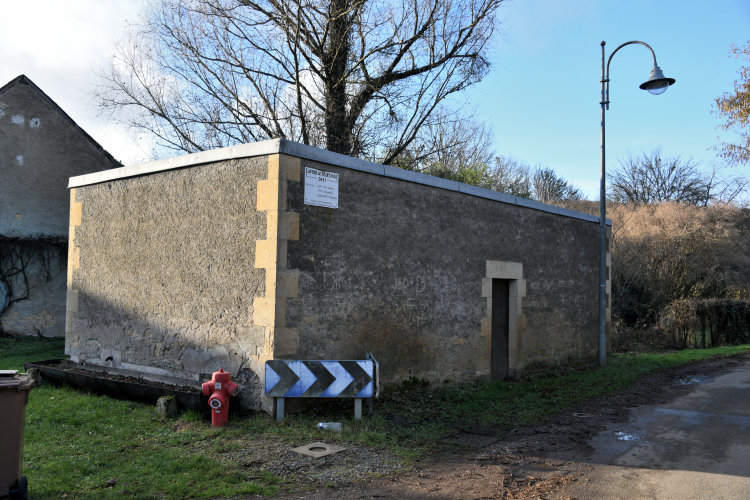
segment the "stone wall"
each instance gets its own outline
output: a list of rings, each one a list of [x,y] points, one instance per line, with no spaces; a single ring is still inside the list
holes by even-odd
[[[71,189],[70,249],[68,268],[68,319],[65,350],[74,361],[113,366],[159,376],[177,377],[198,381],[210,378],[211,373],[224,367],[243,387],[246,407],[259,404],[258,368],[251,358],[262,352],[266,343],[264,327],[254,324],[254,300],[265,295],[265,271],[256,267],[256,241],[266,238],[267,213],[257,210],[257,183],[267,178],[268,158],[261,157],[220,162],[191,169],[174,170]]]
[[[121,166],[107,153],[48,97],[25,76],[20,76],[0,89],[0,222],[0,237],[42,242],[46,239],[67,238],[69,209],[67,185],[69,177],[113,168]],[[6,276],[12,283],[13,299],[22,298],[28,281],[29,295],[27,299],[13,302],[7,310],[3,311],[3,297],[0,297],[0,323],[6,333],[17,335],[63,336],[65,332],[65,302],[66,298],[65,271],[54,261],[51,270],[32,261],[24,279]],[[15,265],[5,266],[10,256],[0,254],[0,275]]]
[[[53,238],[37,239],[8,239],[0,236],[0,269],[8,272],[7,285],[0,283],[0,308],[8,301],[15,300],[0,318],[0,325],[4,333],[12,335],[23,335],[57,337],[65,335],[66,268],[65,264],[66,246],[64,242]],[[11,291],[11,296],[5,296]]]
[[[385,386],[415,377],[433,382],[474,380],[490,376],[493,279],[509,281],[509,376],[515,376],[533,364],[554,364],[596,356],[598,325],[598,225],[596,218],[439,179],[372,164],[288,142],[270,141],[192,155],[72,180],[66,351],[73,360],[120,367],[150,374],[201,380],[222,367],[244,386],[243,406],[271,411],[273,402],[262,395],[264,364],[267,359],[362,359],[370,351],[381,364],[381,381]],[[339,175],[339,209],[304,204],[304,168],[308,166]]]
[[[297,332],[300,350],[285,357],[305,359],[362,359],[370,351],[381,364],[382,383],[397,383],[413,376],[439,383],[445,380],[468,381],[490,375],[491,284],[493,278],[510,280],[510,312],[509,369],[512,376],[533,363],[553,364],[596,355],[598,334],[598,223],[341,167],[303,160],[301,165],[339,174],[339,209],[304,205],[304,185],[290,182],[288,206],[300,216],[299,240],[288,244],[288,267],[299,271],[298,295],[288,301],[285,324]]]

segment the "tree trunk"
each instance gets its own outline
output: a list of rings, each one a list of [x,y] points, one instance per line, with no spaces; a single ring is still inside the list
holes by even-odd
[[[347,60],[351,46],[351,32],[353,17],[356,9],[352,9],[352,0],[332,0],[329,13],[329,30],[327,47],[322,59],[325,77],[326,105],[325,123],[327,142],[326,150],[346,155],[353,155],[352,132],[347,126],[347,106],[346,83]]]

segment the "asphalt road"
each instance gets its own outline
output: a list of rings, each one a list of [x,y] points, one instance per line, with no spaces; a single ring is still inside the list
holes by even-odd
[[[631,414],[627,423],[610,425],[592,439],[593,453],[584,457],[564,457],[589,466],[581,475],[579,480],[556,491],[548,498],[612,499],[750,499],[750,361],[712,379],[693,378],[682,381],[694,387],[692,391],[666,404],[643,406],[629,410]]]
[[[585,499],[750,499],[750,356],[707,361],[646,377],[636,387],[587,401],[536,426],[515,429],[510,438],[503,439],[487,434],[460,433],[449,439],[441,451],[408,473],[394,477],[389,476],[351,484],[340,488],[320,488],[314,491],[298,491],[282,498],[311,500],[388,499],[400,500]]]

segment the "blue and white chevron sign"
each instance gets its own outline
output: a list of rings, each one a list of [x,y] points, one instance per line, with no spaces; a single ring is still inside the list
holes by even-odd
[[[267,396],[284,398],[293,397],[341,397],[368,398],[373,396],[373,388],[374,364],[372,360],[323,361],[317,360],[268,360],[265,366],[265,392]]]

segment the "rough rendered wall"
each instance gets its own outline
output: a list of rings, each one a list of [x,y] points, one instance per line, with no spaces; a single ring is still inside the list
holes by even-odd
[[[302,359],[361,359],[370,351],[381,364],[382,383],[397,382],[414,376],[440,383],[444,380],[465,381],[490,375],[490,278],[511,278],[511,375],[534,363],[556,363],[583,356],[594,356],[597,348],[598,314],[598,224],[385,177],[303,160],[302,167],[309,166],[339,174],[339,210],[303,204],[303,183],[289,183],[289,210],[300,213],[300,240],[288,244],[288,268],[299,270],[298,295],[287,303],[286,325],[298,329],[299,351],[284,357]]]
[[[265,293],[265,271],[255,267],[256,240],[266,238],[266,213],[256,209],[257,182],[267,177],[267,157],[227,161],[71,189],[71,214],[66,351],[72,359],[197,380],[205,379],[222,367],[243,385],[243,405],[257,407],[261,389],[249,358],[265,343],[263,327],[253,324],[253,300]]]

